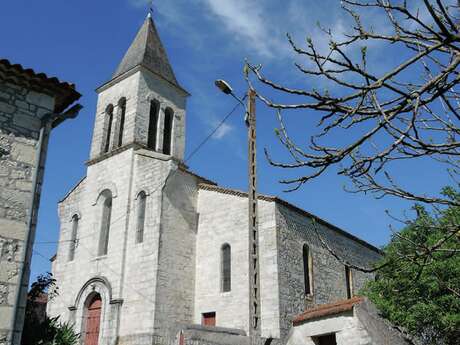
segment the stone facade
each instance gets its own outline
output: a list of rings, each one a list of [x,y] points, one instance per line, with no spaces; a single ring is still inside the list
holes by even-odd
[[[19,344],[21,334],[29,277],[31,252],[35,234],[35,227],[47,148],[48,138],[56,116],[53,115],[59,107],[66,107],[80,96],[72,89],[67,101],[62,104],[62,96],[56,88],[69,89],[70,85],[51,81],[45,76],[37,78],[33,71],[24,69],[18,65],[12,65],[6,60],[0,60],[0,344],[9,343]]]
[[[183,164],[185,145],[185,106],[187,93],[174,82],[165,78],[153,62],[156,53],[162,61],[167,61],[152,22],[148,17],[124,58],[122,64],[124,72],[100,88],[87,176],[58,204],[61,227],[58,251],[52,268],[62,293],[48,305],[48,312],[75,323],[76,331],[81,332],[85,341],[86,314],[89,301],[96,293],[102,301],[99,345],[121,344],[132,345],[177,343],[179,334],[202,321],[203,313],[214,313],[216,325],[228,329],[239,329],[238,340],[245,342],[249,327],[248,201],[245,193],[220,187],[190,172]],[[292,317],[308,306],[342,299],[346,293],[344,267],[320,245],[312,228],[312,220],[317,218],[277,198],[260,196],[259,217],[261,336],[283,341],[289,331]],[[320,234],[354,264],[369,264],[379,257],[379,251],[370,245],[318,219]],[[106,108],[111,105],[115,108],[121,99],[126,100],[126,117],[121,148],[110,145],[109,153],[102,149],[108,136]],[[303,285],[302,246],[306,243],[310,246],[313,260],[314,293],[306,297]],[[151,100],[160,103],[156,148],[147,147]],[[222,264],[221,251],[224,244],[231,247],[231,291],[222,292]],[[171,155],[161,152],[166,107],[174,111]],[[109,237],[102,236],[104,228],[102,195],[112,195]],[[356,291],[370,277],[353,272],[353,281]],[[72,219],[79,218],[77,240],[72,240]],[[119,135],[116,115],[110,136],[110,143]],[[108,238],[107,254],[97,254],[101,242]],[[140,211],[139,195],[146,195],[145,215]],[[137,241],[140,217],[143,223],[143,241]],[[76,245],[74,260],[68,258],[71,245]],[[196,340],[185,338],[187,344]],[[150,59],[139,58],[137,53]]]

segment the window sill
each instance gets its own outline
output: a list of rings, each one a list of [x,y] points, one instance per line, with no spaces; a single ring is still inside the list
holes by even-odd
[[[313,301],[314,295],[312,294],[307,294],[309,295],[305,295],[305,300],[309,301]]]
[[[107,254],[103,255],[101,255],[96,257],[91,260],[93,261],[98,261],[103,260],[107,258]]]

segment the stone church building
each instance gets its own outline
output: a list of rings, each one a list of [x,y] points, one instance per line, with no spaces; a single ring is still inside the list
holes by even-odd
[[[185,147],[186,101],[189,94],[178,83],[150,15],[144,23],[109,82],[99,87],[94,129],[86,176],[58,203],[61,228],[58,250],[52,264],[52,271],[60,287],[60,294],[48,304],[48,314],[73,322],[85,345],[128,344],[166,344],[176,340],[179,333],[197,324],[214,327],[217,333],[244,335],[249,330],[248,227],[248,202],[246,193],[222,187],[191,172],[183,163]],[[380,251],[371,245],[301,209],[276,197],[259,195],[260,331],[263,338],[285,339],[291,327],[293,317],[310,307],[351,297],[371,276],[344,266],[323,247],[318,234],[347,261],[366,266],[380,257]]]

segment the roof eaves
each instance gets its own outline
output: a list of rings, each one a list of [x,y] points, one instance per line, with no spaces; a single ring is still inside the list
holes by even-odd
[[[349,238],[376,252],[381,255],[383,254],[382,250],[363,240],[340,228],[326,221],[319,217],[314,215],[309,212],[298,207],[292,204],[281,198],[268,195],[258,194],[258,199],[270,202],[274,202],[282,205],[302,214],[303,215],[308,217],[313,218],[320,223],[330,228],[344,236]],[[229,195],[232,195],[242,197],[247,197],[249,193],[233,189],[221,187],[217,185],[200,184],[200,188],[204,190],[213,191]]]
[[[0,70],[2,70],[4,74],[4,79],[13,83],[26,83],[42,92],[45,91],[42,89],[48,89],[48,93],[52,93],[56,100],[56,107],[55,112],[61,112],[81,97],[80,93],[75,90],[75,85],[67,82],[61,82],[57,77],[50,77],[43,73],[38,73],[29,68],[25,68],[19,64],[12,64],[8,59],[0,59]]]
[[[65,201],[80,185],[86,178],[86,176],[84,176],[84,177],[80,179],[74,187],[60,200],[58,201],[58,205],[59,204]]]
[[[333,224],[301,208],[290,203],[283,199],[276,197],[275,200],[278,203],[293,210],[306,216],[314,219],[318,222],[351,239],[378,253],[378,254],[383,255],[383,251],[377,247],[344,230]]]
[[[296,326],[306,321],[328,316],[337,315],[349,311],[353,310],[354,306],[364,301],[364,297],[357,296],[350,299],[340,301],[333,303],[322,305],[304,312],[293,319],[293,325]]]

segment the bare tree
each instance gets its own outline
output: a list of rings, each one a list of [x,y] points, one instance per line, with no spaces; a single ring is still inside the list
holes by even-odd
[[[279,181],[288,186],[288,191],[297,190],[306,182],[334,169],[352,181],[352,192],[373,193],[377,198],[392,196],[431,205],[437,210],[443,207],[460,207],[460,199],[441,195],[429,195],[416,192],[402,186],[392,174],[391,170],[395,163],[428,158],[433,160],[443,171],[447,171],[457,184],[460,170],[460,96],[458,88],[460,81],[460,1],[435,0],[406,1],[402,0],[341,0],[342,7],[350,16],[353,24],[351,31],[345,34],[342,39],[336,39],[330,30],[320,27],[330,39],[328,51],[322,51],[317,43],[310,39],[300,45],[288,34],[288,41],[300,58],[305,58],[305,63],[295,63],[296,69],[308,79],[318,78],[332,86],[328,90],[292,88],[272,80],[263,73],[261,65],[246,64],[246,80],[262,102],[276,111],[279,121],[278,137],[289,153],[289,159],[285,161],[274,160],[266,149],[265,153],[271,165],[277,167],[299,171],[298,177]],[[288,110],[303,109],[307,116],[316,118],[318,131],[306,146],[296,143],[290,135],[284,120]],[[401,58],[396,66],[382,73],[373,70],[369,58],[372,43],[384,44],[385,54]],[[373,16],[379,11],[389,23],[384,29],[377,30],[364,23],[366,14]],[[267,87],[284,100],[288,94],[293,102],[281,102],[263,92]],[[460,238],[460,224],[450,224],[451,230],[446,236]],[[442,241],[435,246],[421,249],[429,256],[436,250],[444,250]],[[343,138],[335,145],[337,137]]]

